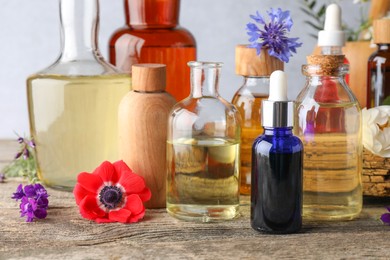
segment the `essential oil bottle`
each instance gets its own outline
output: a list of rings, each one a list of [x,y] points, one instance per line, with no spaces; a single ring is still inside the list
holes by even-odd
[[[258,231],[270,233],[294,233],[300,230],[302,223],[302,183],[303,161],[303,145],[299,138],[293,135],[294,101],[287,101],[287,85],[285,73],[281,71],[276,71],[271,74],[270,81],[270,93],[269,100],[262,100],[262,123],[264,130],[264,134],[258,137],[253,144],[252,155],[251,222],[252,228]]]

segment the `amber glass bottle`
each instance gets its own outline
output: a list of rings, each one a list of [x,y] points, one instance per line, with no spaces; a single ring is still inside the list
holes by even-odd
[[[167,65],[167,91],[174,96],[177,100],[181,100],[187,97],[190,92],[190,71],[187,65],[189,61],[196,60],[196,45],[195,40],[191,33],[185,29],[178,26],[180,4],[180,0],[125,0],[126,28],[120,29],[114,33],[110,41],[110,62],[124,71],[131,73],[131,65],[139,63],[161,63]]]
[[[252,144],[257,137],[263,133],[263,128],[261,124],[260,113],[262,100],[268,99],[269,91],[269,84],[270,74],[276,70],[283,70],[283,62],[276,58],[269,55],[267,50],[262,50],[261,55],[256,55],[256,49],[247,47],[247,45],[238,45],[236,48],[236,74],[244,76],[244,80],[243,84],[235,94],[232,100],[232,104],[236,106],[241,116],[242,121],[241,124],[242,129],[240,153],[241,153],[240,171],[241,177],[240,194],[251,195],[251,173],[252,151]]]
[[[390,19],[383,19],[375,20],[373,25],[374,27],[374,42],[378,45],[378,49],[370,56],[368,61],[367,88],[367,108],[383,105],[390,105]]]

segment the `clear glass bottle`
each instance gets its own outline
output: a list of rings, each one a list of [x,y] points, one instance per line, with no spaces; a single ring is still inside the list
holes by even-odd
[[[240,126],[242,127],[240,156],[241,160],[240,167],[241,182],[240,187],[240,194],[249,195],[251,190],[251,173],[252,151],[252,145],[254,141],[259,135],[263,133],[263,128],[261,124],[261,106],[262,100],[268,99],[269,91],[269,77],[272,72],[276,70],[283,70],[283,62],[276,58],[269,55],[267,50],[262,50],[261,55],[257,55],[256,49],[250,48],[246,45],[238,45],[236,48],[236,74],[244,76],[244,83],[238,90],[233,97],[232,104],[236,106],[241,116],[242,121]]]
[[[383,19],[375,20],[373,24],[374,32],[374,42],[378,45],[378,49],[368,58],[367,90],[367,108],[375,107],[382,105],[390,105],[390,18],[385,18]]]
[[[294,101],[287,101],[287,82],[284,72],[280,71],[276,71],[271,74],[270,83],[270,96],[268,100],[264,100],[262,104],[262,124],[264,128],[264,134],[258,137],[253,144],[252,176],[251,203],[251,222],[252,228],[258,231],[272,233],[294,233],[300,230],[302,223],[302,187],[303,145],[300,139],[293,135],[294,107]]]
[[[126,17],[126,27],[115,32],[111,38],[110,43],[110,62],[126,72],[131,73],[131,65],[138,63],[159,63],[167,65],[167,91],[174,96],[177,100],[181,100],[187,97],[190,92],[190,73],[189,69],[186,65],[188,61],[196,60],[196,46],[195,39],[189,31],[179,26],[179,22],[180,0],[124,0]]]
[[[361,182],[362,158],[361,111],[357,100],[345,81],[345,76],[348,71],[348,65],[343,64],[344,55],[314,55],[308,57],[309,64],[303,66],[302,70],[306,78],[306,85],[296,99],[295,134],[300,137],[304,145],[303,194],[303,216],[308,219],[321,220],[345,220],[352,219],[358,216],[362,208],[362,186]]]
[[[175,105],[171,112],[168,123],[167,154],[167,210],[170,215],[180,219],[207,222],[217,220],[225,220],[235,218],[239,211],[239,194],[240,176],[239,172],[240,126],[240,115],[234,106],[219,96],[218,91],[221,63],[201,62],[190,62],[191,72],[191,93],[189,97]]]
[[[84,171],[91,172],[104,160],[114,161],[118,159],[118,130],[117,113],[120,100],[131,88],[129,75],[122,73],[104,61],[98,49],[97,43],[98,15],[98,0],[60,0],[61,33],[62,51],[57,61],[47,68],[29,77],[27,81],[27,87],[30,127],[31,133],[36,143],[36,153],[39,178],[47,185],[57,189],[72,190],[76,182],[77,174]]]

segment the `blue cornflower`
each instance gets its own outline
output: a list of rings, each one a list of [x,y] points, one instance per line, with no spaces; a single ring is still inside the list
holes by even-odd
[[[257,49],[257,55],[259,55],[263,47],[268,49],[269,55],[273,56],[287,63],[292,55],[292,52],[296,54],[296,48],[300,47],[302,43],[297,42],[299,38],[288,38],[287,35],[290,31],[293,24],[289,11],[282,11],[280,8],[276,9],[271,8],[267,13],[270,19],[271,20],[267,23],[257,10],[256,15],[250,15],[250,18],[254,20],[257,23],[263,26],[262,30],[254,23],[247,23],[247,33],[250,37],[249,40],[251,43],[249,47]]]
[[[49,205],[47,190],[40,184],[35,184],[27,185],[23,188],[21,183],[17,188],[16,192],[13,194],[12,199],[15,199],[16,201],[21,200],[20,209],[21,217],[27,217],[26,222],[32,222],[35,218],[42,219],[46,217],[47,215],[48,203]]]

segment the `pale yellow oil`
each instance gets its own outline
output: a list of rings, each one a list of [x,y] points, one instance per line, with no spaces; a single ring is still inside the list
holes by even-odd
[[[239,142],[235,141],[231,141],[219,138],[211,139],[179,139],[172,142],[168,141],[167,146],[167,167],[168,171],[167,180],[167,209],[168,213],[180,219],[205,222],[232,219],[238,215],[239,209]]]
[[[306,219],[321,220],[349,220],[357,217],[361,211],[362,207],[362,186],[361,182],[362,164],[362,151],[359,110],[356,105],[346,104],[347,105],[337,107],[327,115],[335,119],[343,117],[346,123],[342,131],[330,133],[318,133],[311,135],[307,133],[301,138],[304,145],[303,194],[303,215]],[[337,110],[340,113],[332,113]]]
[[[121,98],[131,89],[130,76],[122,75],[84,76],[73,77],[52,75],[34,75],[27,80],[30,126],[31,133],[36,143],[36,153],[39,178],[47,185],[59,189],[72,190],[76,182],[77,175],[81,172],[91,172],[105,160],[112,161],[118,160],[118,125],[117,118],[118,108]]]
[[[249,195],[251,192],[251,174],[252,152],[252,146],[255,139],[263,133],[263,128],[261,124],[261,108],[262,100],[268,99],[268,96],[264,95],[258,95],[249,93],[251,94],[242,95],[238,94],[233,98],[232,103],[235,105],[239,112],[242,120],[241,125],[242,130],[241,135],[241,141],[240,156],[241,160],[240,167],[241,182],[240,187],[240,193],[242,194]]]

